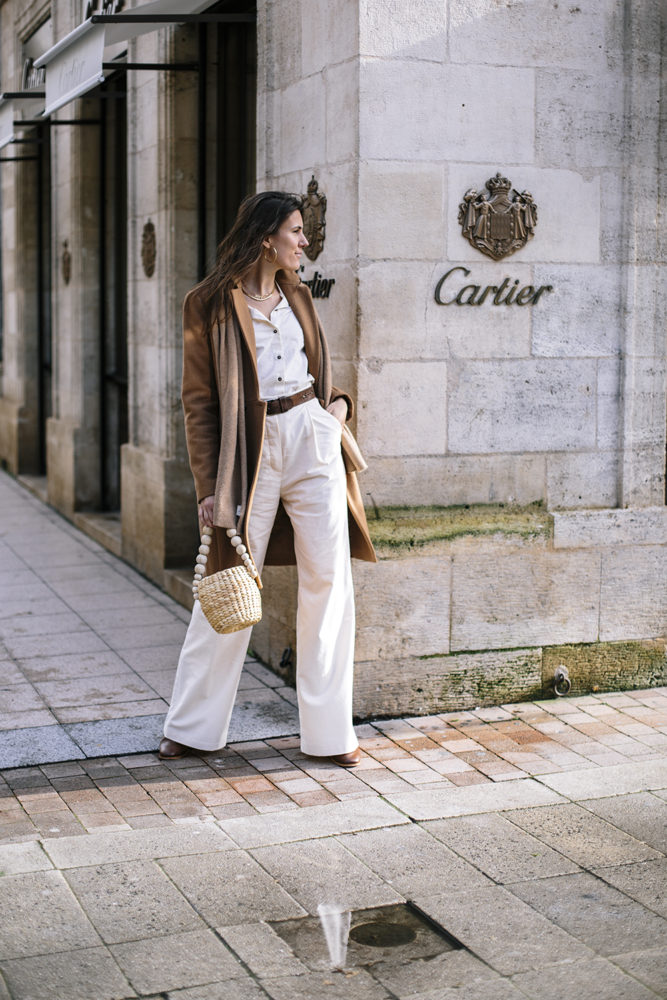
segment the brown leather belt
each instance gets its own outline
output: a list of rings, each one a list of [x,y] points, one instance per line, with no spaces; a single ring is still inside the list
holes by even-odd
[[[275,415],[289,410],[294,407],[316,397],[313,385],[304,390],[301,390],[289,396],[267,401],[267,415]]]

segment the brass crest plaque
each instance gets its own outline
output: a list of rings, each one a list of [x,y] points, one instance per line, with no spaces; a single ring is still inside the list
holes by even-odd
[[[462,234],[476,249],[495,260],[499,260],[519,250],[533,237],[537,219],[537,207],[531,194],[526,191],[520,193],[513,189],[511,181],[499,172],[485,183],[490,196],[473,188],[468,190],[459,206],[458,221],[462,228]]]
[[[305,249],[306,256],[312,261],[316,260],[324,248],[326,224],[325,220],[327,201],[326,195],[318,192],[318,183],[313,174],[308,185],[307,194],[303,197],[302,210],[304,233],[309,244]]]

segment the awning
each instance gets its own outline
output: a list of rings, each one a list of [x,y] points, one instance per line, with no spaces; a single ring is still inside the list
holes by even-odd
[[[128,15],[142,15],[142,21],[133,25],[126,17],[117,23],[97,23],[94,16],[86,20],[36,60],[34,64],[35,68],[46,67],[46,98],[44,114],[49,115],[71,101],[81,96],[104,80],[104,50],[142,34],[153,31],[165,25],[143,20],[151,16],[188,15],[197,14],[211,5],[211,0],[150,0],[152,1],[130,9]]]
[[[45,99],[43,90],[33,93],[29,90],[22,92],[0,94],[0,150],[16,139],[15,130],[15,122],[25,119],[32,120],[44,111]]]

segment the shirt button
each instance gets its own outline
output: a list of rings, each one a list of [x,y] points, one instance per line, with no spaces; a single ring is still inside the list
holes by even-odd
[[[282,356],[281,355],[277,355],[276,357],[278,360],[282,359]]]
[[[273,331],[274,334],[277,334],[278,332],[277,328],[276,330],[275,328]]]
[[[278,377],[277,381],[280,382],[282,382],[282,377]]]

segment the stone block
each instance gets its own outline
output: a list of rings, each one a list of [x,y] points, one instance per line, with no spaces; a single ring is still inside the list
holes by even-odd
[[[388,161],[361,162],[359,166],[359,254],[376,259],[390,258],[425,260],[442,260],[444,247],[443,186],[444,176],[442,166],[428,163],[394,163]],[[415,212],[414,205],[428,205],[428,213]],[[400,242],[397,246],[397,233],[400,233]]]
[[[434,335],[425,336],[425,304],[432,296],[431,290],[433,283],[428,268],[421,263],[385,260],[365,260],[360,263],[358,274],[358,301],[361,349],[364,357],[377,357],[386,360],[409,360],[448,357],[447,340],[440,327]]]
[[[546,953],[551,959],[560,957],[570,962],[594,957],[592,951],[538,913],[530,906],[524,904],[505,888],[498,886],[473,889],[466,892],[416,897],[415,902],[433,919],[442,925],[464,945],[499,973],[507,976],[543,966]]]
[[[449,558],[423,553],[419,559],[384,559],[374,565],[360,563],[355,569],[355,594],[357,613],[357,625],[355,655],[358,660],[394,660],[408,656],[417,657],[437,650],[446,653],[449,649]]]
[[[153,861],[135,861],[103,865],[93,868],[70,869],[66,874],[67,881],[106,945],[199,929],[205,929],[202,920]]]
[[[7,844],[0,847],[0,876],[22,874],[28,872],[47,870],[53,867],[51,863],[42,850],[40,845],[34,842]]]
[[[453,561],[451,651],[482,649],[511,649],[524,646],[553,645],[566,642],[589,642],[597,639],[600,556],[592,553],[562,553],[535,550],[528,552],[505,550],[499,546],[495,551],[489,546],[488,550],[456,554]]]
[[[511,892],[577,939],[603,955],[612,955],[620,951],[643,947],[664,935],[664,920],[587,872],[541,879],[537,881],[517,883],[511,886]]]
[[[193,905],[198,913],[212,926],[223,926],[272,919],[285,919],[304,915],[304,910],[258,862],[243,851],[224,851],[219,853],[167,859],[162,860],[161,866],[177,887]]]
[[[587,507],[615,507],[618,492],[619,457],[616,451],[564,452],[546,455],[547,477],[547,504],[549,509]]]
[[[614,547],[618,546],[667,545],[667,509],[663,507],[603,510],[599,511],[554,512],[553,518],[554,528],[554,547],[558,549],[604,546]]]
[[[306,975],[293,976],[276,979],[267,979],[261,984],[269,992],[272,1000],[311,1000],[316,997],[325,997],[329,1000],[347,1000],[350,996],[350,983],[346,975],[329,972],[311,972]],[[365,970],[355,970],[354,987],[354,1000],[389,1000],[391,995]]]
[[[496,882],[505,883],[538,879],[578,871],[577,866],[557,852],[515,826],[501,815],[489,813],[430,822],[425,825],[425,829]]]
[[[664,985],[667,980],[667,947],[658,947],[631,952],[626,952],[612,957],[613,963],[650,988],[658,995],[664,990]]]
[[[560,664],[566,665],[572,684],[572,695],[579,695],[598,690],[620,690],[658,686],[667,682],[667,652],[665,639],[655,639],[559,646],[543,648],[542,657],[542,679],[545,690],[551,687],[555,671]]]
[[[623,417],[623,410],[621,396],[622,370],[622,362],[618,359],[599,359],[597,367],[597,425],[596,442],[599,449],[619,449]]]
[[[301,14],[301,74],[305,77],[318,72],[328,65],[333,65],[352,58],[358,54],[359,25],[357,4],[352,4],[345,0],[313,0],[313,2],[300,4]]]
[[[259,922],[218,928],[217,931],[226,943],[247,966],[253,974],[263,979],[269,978],[304,974],[309,970],[295,957],[288,946],[266,922]]]
[[[144,940],[116,945],[110,949],[116,961],[139,994],[143,995],[171,991],[180,987],[204,985],[216,980],[222,981],[245,977],[246,973],[212,931],[207,929],[151,938],[149,948]]]
[[[535,287],[550,284],[554,287],[548,298],[548,308],[532,308],[532,354],[541,357],[609,357],[618,355],[621,344],[622,324],[620,310],[622,287],[619,281],[618,266],[552,264],[535,266],[532,283]]]
[[[0,768],[17,767],[79,759],[85,756],[80,748],[61,727],[50,721],[49,724],[20,729],[11,729],[0,733]]]
[[[584,360],[561,361],[518,360],[450,361],[448,367],[448,451],[464,453],[560,451],[595,447],[596,370],[594,361]]]
[[[597,865],[615,865],[652,859],[660,856],[656,851],[575,804],[566,803],[557,805],[548,805],[537,808],[512,810],[507,813],[507,819],[541,841],[579,865],[588,868]],[[590,776],[591,771],[575,772],[570,778],[584,773]],[[596,768],[597,773],[606,772],[610,768]],[[553,776],[543,775],[539,780]],[[579,876],[561,876],[571,879]],[[547,880],[541,880],[537,884],[541,885]]]
[[[443,362],[420,363],[416,362],[404,362],[398,363],[369,359],[359,364],[357,425],[361,439],[370,455],[422,455],[426,446],[430,454],[443,454],[446,449],[446,423],[447,365]]]
[[[430,791],[387,792],[383,795],[394,807],[418,822],[457,816],[525,808],[530,813],[541,807],[545,808],[563,799],[531,778],[505,780],[501,782],[458,787],[449,789]],[[448,929],[453,930],[446,922]]]
[[[347,61],[335,66],[328,66],[324,73],[326,96],[326,161],[329,166],[338,162],[353,160],[359,147],[359,81],[356,61]],[[326,41],[330,44],[333,38],[329,36]],[[337,29],[332,37],[338,37]]]
[[[556,66],[605,70],[612,59],[618,67],[622,42],[622,26],[620,14],[604,2],[598,0],[583,7],[556,7],[547,0],[500,9],[493,0],[476,0],[473,4],[453,5],[450,13],[449,32],[449,47],[452,60],[468,64],[485,63],[493,65]]]
[[[655,860],[626,865],[592,869],[593,874],[663,918],[667,918],[667,860],[661,858]]]
[[[472,708],[482,705],[492,705],[539,697],[541,693],[541,651],[528,649],[454,654],[446,656],[428,655],[419,658],[407,657],[400,659],[390,658],[355,662],[354,712],[356,716],[415,714],[422,715]]]
[[[399,826],[408,822],[406,817],[382,800],[374,798],[361,800],[354,799],[317,806],[311,806],[306,810],[288,811],[267,815],[221,820],[219,825],[226,834],[241,847],[248,849],[262,846],[300,841],[307,838],[326,837],[362,830]]]
[[[599,957],[588,961],[580,961],[555,965],[515,976],[512,981],[528,996],[536,1000],[559,1000],[566,996],[594,996],[600,1000],[614,1000],[621,997],[631,1000],[651,1000],[653,993],[645,988],[632,977],[626,975],[610,962]]]
[[[57,867],[64,869],[96,866],[104,864],[156,859],[174,856],[200,855],[210,852],[218,852],[235,847],[233,842],[217,827],[208,824],[189,827],[178,827],[126,831],[111,833],[92,833],[82,837],[46,838],[43,843],[45,852]]]
[[[640,549],[630,546],[604,552],[602,556],[602,582],[600,594],[600,640],[605,641],[624,639],[659,637],[664,635],[667,621],[667,563],[665,546],[642,545]]]
[[[582,800],[582,805],[611,824],[663,853],[667,853],[667,803],[647,791],[624,795],[618,795],[591,800]]]
[[[359,6],[359,50],[362,55],[387,59],[420,59],[435,62],[444,61],[446,54],[446,16],[441,0],[418,0],[409,9],[397,0],[387,0],[382,5],[368,0],[364,0]]]
[[[453,851],[420,827],[411,824],[402,827],[354,833],[339,837],[340,843],[394,889],[406,897],[429,894],[433,888],[434,872],[440,883],[447,886],[448,891],[455,892],[492,884],[489,880],[471,865],[460,859]]]
[[[402,896],[358,861],[332,837],[255,849],[252,853],[265,871],[311,914],[316,914],[318,905],[322,903],[337,903],[345,910],[384,905],[403,901]]]
[[[281,99],[280,114],[281,131],[280,136],[280,167],[282,171],[310,169],[325,161],[326,129],[325,105],[326,99],[323,77],[319,74],[298,81],[283,90]]]
[[[602,768],[587,768],[573,773],[540,775],[538,780],[565,797],[575,800],[594,798],[603,798],[613,795],[620,795],[650,790],[667,788],[667,761],[661,759],[612,765]]]
[[[0,959],[22,958],[99,945],[100,940],[92,925],[72,893],[60,872],[45,871],[8,876],[2,879],[3,919],[0,929]],[[43,918],[48,911],[48,922]]]
[[[622,76],[619,70],[587,72],[568,72],[559,67],[540,69],[536,79],[536,153],[539,161],[557,167],[589,172],[603,167],[622,168],[623,156],[627,154],[628,135]],[[606,201],[606,210],[615,214],[620,224],[620,206]],[[651,115],[653,109],[646,103],[647,116]]]
[[[545,498],[545,457],[541,455],[476,455],[472,456],[411,456],[392,458],[375,456],[360,482],[364,499],[370,494],[379,506],[436,504],[444,506],[494,502],[528,504]],[[365,441],[359,436],[360,444],[365,451]]]
[[[116,1000],[136,995],[106,948],[98,947],[88,947],[82,949],[3,962],[3,972],[14,997],[24,997],[33,1000],[52,1000],[56,997],[67,997],[71,1000]],[[0,997],[10,996],[4,993],[0,984]]]
[[[538,262],[545,267],[549,263],[597,263],[600,259],[601,202],[599,176],[584,177],[579,172],[532,166],[529,161],[525,165],[509,168],[505,171],[518,191],[531,191],[537,205],[539,217],[535,238],[519,251],[516,259],[522,263]],[[458,207],[466,191],[472,187],[482,192],[486,181],[499,170],[498,161],[486,162],[488,145],[484,145],[485,156],[477,163],[473,157],[466,157],[466,163],[450,163],[448,171],[447,216],[447,259],[478,263],[480,255],[462,235],[458,220]],[[545,295],[533,309],[553,309],[549,295]],[[504,262],[503,272],[512,274],[513,257]],[[518,162],[511,154],[505,162]],[[577,219],[577,228],[573,232],[572,219]]]
[[[327,226],[325,246],[321,256],[314,262],[304,259],[305,269],[311,277],[316,269],[328,277],[334,277],[338,280],[337,275],[328,267],[327,262],[339,262],[339,271],[346,269],[354,281],[355,269],[350,263],[357,255],[357,229],[358,169],[355,162],[348,160],[325,167],[326,171],[318,169],[319,160],[313,160],[312,165],[302,175],[297,190],[305,191],[314,171],[320,189],[327,197]],[[322,315],[325,322],[326,308],[329,304],[339,303],[345,292],[336,284],[331,290],[329,299],[315,301],[318,311],[324,306]],[[288,185],[286,190],[293,190],[295,185]],[[352,292],[352,306],[357,292]]]
[[[664,445],[665,437],[665,405],[667,378],[667,361],[664,357],[645,358],[634,355],[625,360],[623,385],[626,435],[626,445],[631,448]]]

